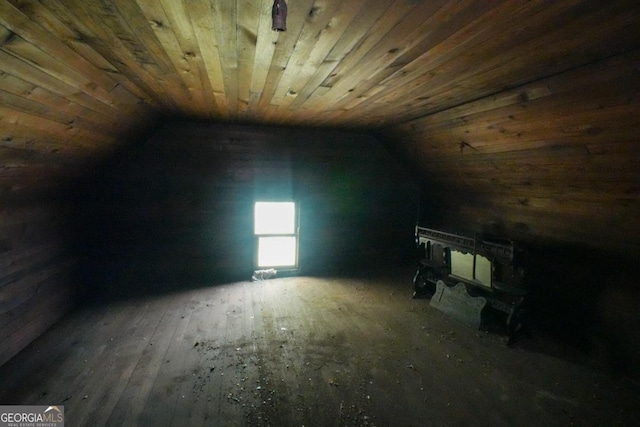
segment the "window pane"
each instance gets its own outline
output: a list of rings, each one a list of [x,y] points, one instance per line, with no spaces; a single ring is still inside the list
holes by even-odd
[[[491,261],[487,258],[478,254],[476,257],[476,268],[475,275],[476,279],[480,282],[485,286],[490,287],[492,282],[491,280],[492,270],[492,266]]]
[[[455,250],[451,250],[451,274],[462,278],[470,281],[473,280],[473,255],[469,253],[463,253]]]
[[[255,234],[295,234],[295,204],[292,202],[255,202]]]
[[[280,236],[276,237],[258,237],[258,267],[271,267],[296,266],[296,244],[297,238],[293,236]]]

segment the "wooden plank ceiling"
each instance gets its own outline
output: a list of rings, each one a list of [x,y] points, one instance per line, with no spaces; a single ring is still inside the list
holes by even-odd
[[[0,179],[4,192],[58,175],[80,174],[92,160],[106,153],[134,131],[143,130],[159,118],[172,115],[210,119],[219,122],[254,123],[377,129],[434,113],[640,47],[640,4],[635,0],[599,2],[588,0],[543,1],[539,0],[288,0],[288,31],[276,32],[271,30],[271,0],[0,0]]]

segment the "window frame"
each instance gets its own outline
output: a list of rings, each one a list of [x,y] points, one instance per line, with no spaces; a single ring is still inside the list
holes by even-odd
[[[253,224],[254,246],[254,267],[257,269],[264,269],[273,268],[279,271],[298,271],[299,267],[300,233],[300,208],[299,201],[290,199],[255,199],[253,206]],[[294,207],[294,222],[293,233],[256,233],[256,207],[258,203],[292,203]],[[292,265],[269,265],[259,266],[259,246],[261,238],[268,238],[271,237],[295,237],[295,263]]]

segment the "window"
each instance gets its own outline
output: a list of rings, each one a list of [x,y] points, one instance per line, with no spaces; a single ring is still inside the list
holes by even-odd
[[[487,287],[491,287],[492,281],[492,262],[487,258],[478,254],[474,257],[473,253],[465,253],[455,250],[451,250],[450,254],[451,260],[451,274],[466,280],[475,282]]]
[[[260,268],[271,267],[288,268],[297,269],[298,247],[298,216],[295,202],[261,202],[255,202],[254,211],[254,233],[256,237],[256,266]]]

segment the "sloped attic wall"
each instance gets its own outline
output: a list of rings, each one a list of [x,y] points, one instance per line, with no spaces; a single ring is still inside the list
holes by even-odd
[[[4,120],[0,129],[0,251],[0,366],[73,309],[77,302],[78,290],[81,285],[77,273],[83,253],[76,245],[81,231],[73,221],[80,199],[76,193],[79,182],[84,182],[104,160],[110,157],[117,146],[116,141],[135,140],[152,121],[136,120],[128,137],[121,130],[120,139],[113,137],[114,145],[106,147],[90,144],[89,139],[73,136],[74,130],[70,129],[66,138],[57,134],[55,128],[47,130],[37,129],[38,119],[33,119],[27,127],[21,119],[12,124]]]
[[[501,234],[529,247],[531,265],[528,272],[538,297],[538,312],[550,331],[563,331],[565,337],[593,351],[616,352],[611,357],[616,365],[637,371],[635,361],[640,354],[640,317],[636,308],[640,302],[638,291],[639,277],[635,264],[640,252],[640,65],[640,51],[636,50],[535,82],[388,129],[384,133],[388,146],[421,174],[423,182],[422,200],[424,225],[457,232]]]
[[[400,149],[409,161],[429,178],[427,190],[429,197],[437,196],[443,202],[430,218],[441,226],[465,227],[471,231],[501,232],[525,241],[571,242],[616,252],[640,255],[640,224],[637,220],[640,209],[640,127],[640,50],[619,56],[530,84],[395,127],[386,133],[387,137],[402,142]]]
[[[325,274],[338,271],[358,273],[383,264],[413,263],[413,229],[418,188],[377,140],[365,134],[338,131],[211,124],[185,121],[173,121],[157,129],[153,136],[139,147],[114,160],[108,169],[82,196],[85,209],[78,212],[77,222],[83,226],[85,239],[80,243],[89,256],[85,265],[87,291],[99,300],[148,292],[154,293],[191,286],[209,285],[230,280],[248,280],[254,268],[253,205],[256,199],[292,199],[299,202],[301,211],[300,266],[303,274]]]
[[[0,207],[0,366],[68,312],[73,307],[75,288],[73,273],[77,258],[74,253],[67,220],[71,210],[70,206],[57,196],[59,189],[49,185],[36,193],[25,191],[20,197],[18,189],[14,188],[12,197],[2,196]]]

